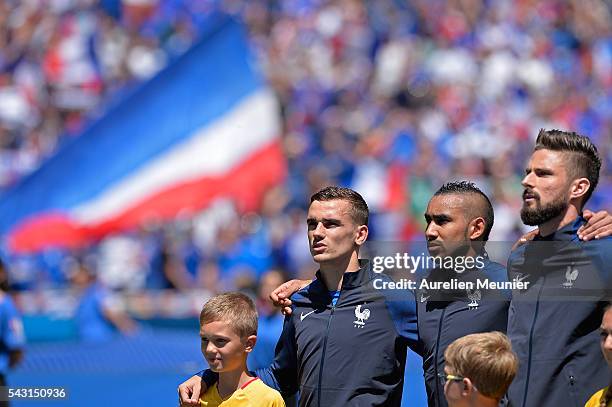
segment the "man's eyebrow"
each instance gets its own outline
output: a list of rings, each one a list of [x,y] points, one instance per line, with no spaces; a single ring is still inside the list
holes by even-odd
[[[450,220],[452,219],[450,215],[444,214],[433,214],[425,213],[424,215],[426,219],[443,220]]]
[[[339,223],[341,222],[340,219],[334,218],[322,218],[317,220],[316,218],[307,218],[307,223],[314,222],[320,222],[335,223]]]
[[[538,171],[545,174],[552,174],[555,172],[551,169],[547,168],[535,168],[535,171]]]
[[[538,172],[546,174],[553,174],[554,172],[553,170],[547,167],[528,167],[526,168],[525,169],[525,173],[528,174],[532,172]]]

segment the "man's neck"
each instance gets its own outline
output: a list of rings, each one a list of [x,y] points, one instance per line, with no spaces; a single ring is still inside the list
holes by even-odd
[[[343,279],[345,273],[358,271],[360,267],[357,255],[345,262],[333,264],[320,264],[320,273],[325,284],[328,290],[341,290]]]
[[[237,369],[232,371],[219,373],[219,378],[217,386],[219,394],[222,399],[226,399],[230,397],[234,392],[240,388],[250,380],[253,378],[249,374],[245,363],[241,369]]]
[[[474,243],[472,243],[467,251],[463,257],[468,258],[474,258],[481,254],[479,254],[479,252],[481,253],[484,249],[484,247],[480,248],[477,249],[474,245]]]
[[[576,208],[574,205],[570,205],[565,213],[558,216],[538,226],[539,231],[539,235],[543,237],[550,236],[558,230],[564,227],[570,223],[579,216],[580,212]]]

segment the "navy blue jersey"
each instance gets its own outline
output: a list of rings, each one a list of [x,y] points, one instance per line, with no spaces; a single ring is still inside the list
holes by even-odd
[[[510,297],[510,292],[490,291],[474,289],[472,290],[458,290],[434,291],[418,290],[416,294],[418,317],[418,328],[422,351],[424,374],[429,407],[448,406],[444,394],[444,388],[437,375],[444,372],[444,353],[446,349],[454,340],[470,334],[494,331],[506,332],[507,316]],[[461,274],[446,270],[434,270],[424,278],[430,281],[447,281],[454,278],[463,282],[469,281],[475,283],[478,279],[499,282],[507,282],[507,276],[505,267],[487,259],[482,269],[468,271]]]
[[[511,254],[508,266],[509,278],[529,282],[528,288],[524,290],[515,290],[509,311],[508,334],[519,359],[519,371],[507,394],[511,406],[533,407],[552,406],[584,406],[591,395],[609,383],[609,371],[601,353],[599,343],[599,330],[606,302],[610,300],[610,269],[612,262],[612,239],[581,242],[577,236],[577,229],[586,222],[581,217],[546,238],[539,237],[520,247]]]
[[[318,273],[316,279],[307,287],[291,296],[293,311],[285,320],[282,334],[276,348],[276,356],[271,368],[258,370],[257,374],[268,385],[286,394],[300,390],[300,406],[400,406],[401,401],[407,345],[416,348],[417,340],[416,315],[414,297],[409,290],[382,291],[374,288],[374,281],[379,278],[389,280],[386,276],[373,273],[367,266],[357,272],[344,274],[341,292],[336,304],[332,306],[332,298]]]

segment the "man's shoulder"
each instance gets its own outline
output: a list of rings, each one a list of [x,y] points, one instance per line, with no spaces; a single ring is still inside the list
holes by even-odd
[[[297,291],[292,294],[290,298],[293,304],[297,304],[306,305],[319,301],[319,299],[323,297],[326,292],[324,287],[318,279],[314,279],[311,283]]]
[[[610,265],[612,262],[612,237],[606,237],[601,239],[591,240],[582,243],[582,252],[598,267],[600,271],[604,272],[609,275],[610,273]]]
[[[521,244],[510,252],[508,259],[508,264],[510,264],[521,259],[525,257],[526,250],[529,244],[532,244],[532,242],[526,242]]]
[[[580,241],[583,247],[587,248],[591,248],[594,250],[604,252],[612,249],[612,236],[608,236],[598,239],[594,239],[586,241]]]
[[[494,274],[504,272],[506,269],[506,267],[500,263],[493,261],[488,261],[483,268],[483,270],[484,270],[488,273]]]

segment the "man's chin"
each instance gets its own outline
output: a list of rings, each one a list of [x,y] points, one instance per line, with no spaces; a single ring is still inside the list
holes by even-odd
[[[520,216],[523,223],[528,226],[537,226],[542,223],[542,218],[538,212],[527,207],[523,206],[520,213]]]
[[[440,258],[445,256],[444,253],[444,251],[442,247],[436,246],[437,247],[432,247],[428,248],[428,253],[430,257],[435,258]]]
[[[320,253],[312,255],[312,258],[314,262],[320,265],[329,261],[330,260],[328,255],[324,253]]]

